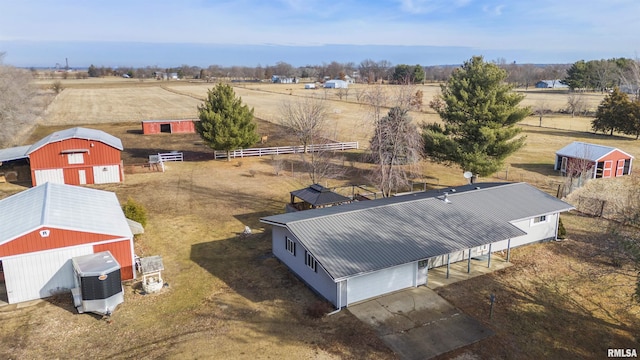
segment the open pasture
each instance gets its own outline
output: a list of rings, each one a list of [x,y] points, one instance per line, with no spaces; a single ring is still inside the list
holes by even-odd
[[[94,186],[115,192],[122,203],[130,197],[147,207],[148,223],[144,234],[134,240],[138,256],[163,255],[165,266],[164,277],[169,286],[157,295],[143,295],[138,282],[125,284],[125,300],[108,322],[88,314],[75,314],[70,296],[55,297],[26,308],[0,312],[0,357],[17,359],[72,358],[218,358],[222,359],[293,358],[334,359],[396,359],[369,328],[345,310],[321,319],[312,319],[306,313],[319,299],[271,255],[270,229],[258,222],[259,217],[282,212],[290,191],[309,185],[306,176],[286,170],[276,177],[271,157],[223,161],[203,160],[210,152],[194,134],[140,135],[139,118],[126,116],[126,122],[114,122],[101,102],[117,103],[101,96],[88,96],[83,99],[91,101],[93,121],[65,120],[52,105],[47,115],[62,121],[58,123],[46,120],[24,143],[30,143],[53,131],[70,126],[88,126],[107,131],[123,140],[125,164],[145,161],[147,155],[166,150],[187,151],[191,156],[183,163],[167,163],[167,171],[127,174],[124,183]],[[570,237],[567,241],[516,249],[511,253],[514,265],[506,271],[467,281],[440,290],[443,296],[496,331],[494,337],[442,358],[465,354],[473,358],[536,359],[562,356],[566,358],[605,358],[607,348],[637,347],[640,324],[640,307],[628,302],[634,275],[629,266],[613,267],[604,253],[594,253],[606,228],[601,220],[572,215],[563,218]],[[531,125],[522,125],[528,145],[507,160],[508,168],[482,181],[503,180],[526,181],[552,193],[562,179],[553,171],[554,151],[576,139],[618,147],[639,157],[640,142],[626,137],[593,135],[558,119],[558,128],[538,127],[537,117]],[[143,102],[169,99],[157,117],[168,118],[172,112],[203,96],[211,84],[172,83],[166,84],[168,91],[158,86],[136,85],[124,106],[131,111],[138,107],[156,108]],[[332,113],[332,120],[345,140],[369,139],[367,132],[357,127],[367,110],[361,105],[335,99],[330,103],[346,111]],[[236,87],[237,94],[264,116],[277,113],[277,104],[293,95],[272,90],[276,84],[253,90],[249,84]],[[465,183],[459,168],[424,162],[424,178],[443,187]],[[68,87],[69,97],[55,100],[71,101],[80,94],[69,90],[116,96],[128,89],[111,85],[84,89]],[[360,153],[346,153],[349,175],[359,178],[369,165],[358,162]],[[259,121],[259,132],[269,132],[269,142],[289,141],[275,125]],[[488,320],[488,293],[496,292],[498,301],[493,320]],[[0,197],[22,190],[18,185],[0,184]],[[250,226],[254,233],[247,237],[240,236],[244,226]],[[330,182],[333,187],[350,182],[351,178]],[[299,161],[295,156],[284,157],[287,164]],[[590,120],[573,118],[582,127]],[[82,113],[82,102],[76,102],[77,113]],[[147,92],[158,96],[142,97]],[[434,120],[436,115],[424,112]]]

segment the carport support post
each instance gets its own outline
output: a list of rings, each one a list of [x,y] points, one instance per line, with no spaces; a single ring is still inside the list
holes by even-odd
[[[449,278],[450,268],[450,254],[447,254],[447,269],[446,276],[447,280]]]
[[[510,260],[510,245],[511,239],[508,239],[507,255],[507,258],[506,259],[508,263]]]
[[[467,273],[470,273],[471,265],[471,247],[469,250],[468,262],[468,266]]]
[[[490,242],[489,246],[488,261],[488,263],[487,267],[490,268],[491,262],[491,255],[492,245]]]

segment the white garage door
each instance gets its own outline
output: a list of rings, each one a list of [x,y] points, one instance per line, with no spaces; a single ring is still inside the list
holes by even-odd
[[[94,182],[95,184],[116,183],[120,182],[120,169],[118,165],[109,165],[105,166],[93,166]]]
[[[64,184],[64,176],[63,169],[49,169],[45,170],[36,170],[35,175],[36,185],[40,185],[48,182],[60,184]]]
[[[348,279],[347,294],[348,305],[360,301],[373,297],[414,286],[416,266],[415,262],[375,272],[370,274]]]
[[[8,258],[2,260],[8,299],[8,303],[15,303],[47,297],[64,290],[74,287],[73,267],[70,258],[93,253],[93,246],[80,246],[73,248],[41,253],[29,254]]]

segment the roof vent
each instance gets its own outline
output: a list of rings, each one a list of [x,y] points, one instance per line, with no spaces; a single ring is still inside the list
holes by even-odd
[[[451,191],[452,192],[456,192],[456,189],[452,188]]]
[[[476,186],[475,189],[478,190],[481,188],[478,186]]]
[[[451,202],[448,197],[448,193],[446,192],[445,192],[442,199],[445,203],[451,203]]]

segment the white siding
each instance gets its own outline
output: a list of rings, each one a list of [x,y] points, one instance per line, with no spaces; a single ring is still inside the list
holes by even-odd
[[[543,223],[532,224],[531,219],[522,220],[514,223],[512,224],[528,234],[511,239],[510,247],[512,248],[528,244],[539,242],[543,240],[556,238],[556,229],[558,214],[546,215],[547,220]],[[503,250],[506,250],[508,246],[508,239],[494,243],[492,246],[492,252]]]
[[[16,256],[2,259],[6,283],[8,302],[12,304],[51,296],[57,293],[71,289],[74,285],[74,278],[71,258],[93,253],[93,246],[87,245]]]
[[[447,255],[440,255],[442,256],[437,256],[429,259],[429,264],[428,268],[433,268],[447,265]],[[464,260],[468,258],[468,250],[462,250],[460,251],[456,251],[451,253],[449,259],[449,263],[452,263]]]
[[[410,287],[415,286],[416,273],[417,267],[415,262],[381,270],[371,273],[347,279],[347,298],[348,304],[350,304],[395,291]]]
[[[40,185],[48,182],[60,184],[64,184],[64,176],[63,169],[49,169],[45,170],[36,170],[35,175],[36,185]]]
[[[94,180],[94,184],[116,183],[120,182],[120,169],[118,165],[107,165],[103,166],[93,166]]]
[[[312,289],[337,307],[338,305],[338,285],[321,266],[321,264],[318,264],[316,273],[305,264],[305,249],[291,233],[285,228],[274,226],[272,237],[272,250],[275,256],[287,266]],[[296,249],[295,256],[290,253],[286,247],[286,236],[295,242]]]

